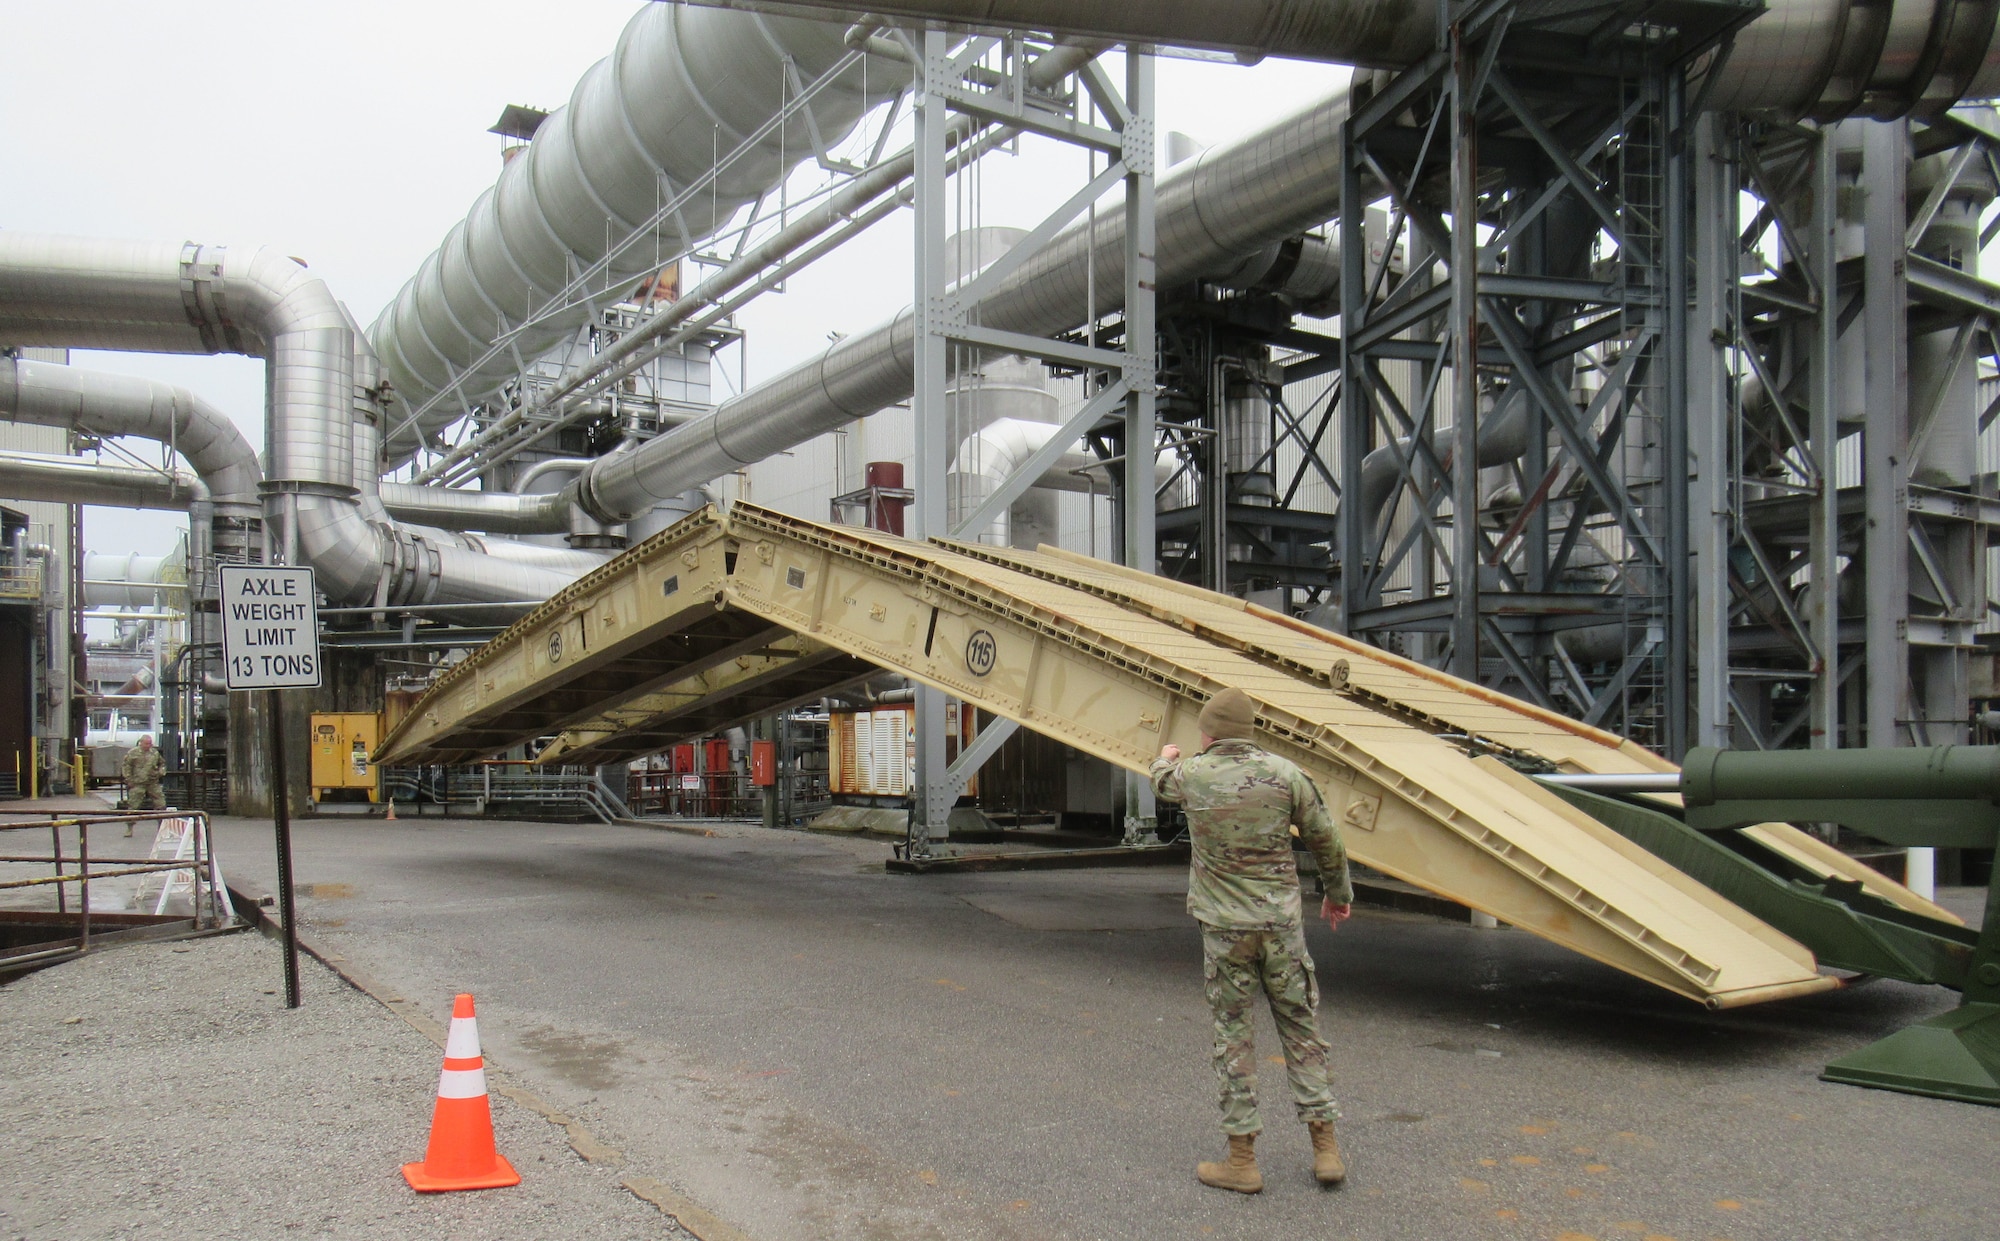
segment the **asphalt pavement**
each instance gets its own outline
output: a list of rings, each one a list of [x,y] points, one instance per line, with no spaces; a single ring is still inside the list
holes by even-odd
[[[884,874],[884,843],[724,825],[711,837],[620,827],[405,819],[309,820],[295,825],[301,915],[308,934],[442,1019],[456,991],[476,993],[487,1052],[496,1064],[623,1153],[626,1173],[664,1182],[755,1238],[1427,1238],[1930,1239],[1989,1237],[2000,1110],[1817,1082],[1824,1062],[1956,1002],[1950,993],[1891,982],[1716,1014],[1525,934],[1365,908],[1337,933],[1313,929],[1351,1181],[1332,1193],[1313,1184],[1306,1130],[1292,1118],[1268,1015],[1261,1016],[1266,1192],[1250,1198],[1198,1186],[1192,1164],[1220,1152],[1197,932],[1180,905],[1185,876],[1173,868],[918,876]],[[273,873],[269,823],[221,819],[216,839],[231,880],[269,887]]]

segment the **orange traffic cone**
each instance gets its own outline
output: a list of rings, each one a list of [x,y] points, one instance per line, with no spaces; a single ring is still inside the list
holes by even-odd
[[[423,1193],[503,1187],[518,1184],[521,1178],[509,1162],[496,1152],[489,1102],[471,995],[462,993],[455,998],[428,1147],[423,1162],[403,1165],[402,1172],[412,1188]]]
[[[387,802],[386,821],[397,821],[397,816],[395,806],[395,799],[391,796]]]

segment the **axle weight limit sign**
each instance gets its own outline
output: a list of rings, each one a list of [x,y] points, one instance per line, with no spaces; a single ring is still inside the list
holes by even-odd
[[[315,688],[321,684],[321,664],[314,575],[310,567],[250,565],[224,565],[220,567],[221,610],[226,684],[229,690]]]

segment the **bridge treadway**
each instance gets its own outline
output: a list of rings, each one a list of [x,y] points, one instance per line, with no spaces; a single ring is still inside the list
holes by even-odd
[[[1164,742],[1194,748],[1199,707],[1224,685],[1238,686],[1259,702],[1261,743],[1298,761],[1319,785],[1357,860],[1688,998],[1726,1008],[1834,987],[1807,949],[1536,785],[1523,769],[1604,773],[1672,771],[1663,760],[1600,730],[1245,603],[1069,554],[913,542],[855,528],[824,525],[742,503],[693,515],[584,577],[443,676],[382,745],[382,762],[459,761],[555,732],[553,754],[614,753],[627,733],[649,749],[771,711],[776,701],[815,698],[872,667],[897,671],[1117,765],[1141,771]],[[1901,887],[1781,824],[1747,829],[1812,872],[1854,880],[1911,911],[1950,918]]]

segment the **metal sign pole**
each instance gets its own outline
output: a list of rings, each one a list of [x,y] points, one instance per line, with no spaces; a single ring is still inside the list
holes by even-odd
[[[290,829],[289,786],[281,708],[281,690],[266,690],[267,722],[271,744],[274,822],[282,935],[284,951],[285,996],[288,1009],[301,1007],[296,930],[292,847]]]
[[[230,691],[264,690],[271,750],[272,799],[287,1008],[301,1007],[297,944],[288,778],[281,690],[289,688],[316,688],[321,684],[322,664],[318,633],[316,581],[311,567],[292,565],[228,565],[219,566],[225,681]]]

